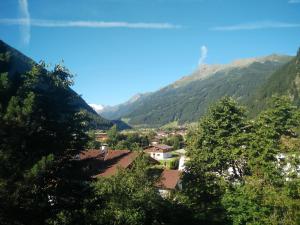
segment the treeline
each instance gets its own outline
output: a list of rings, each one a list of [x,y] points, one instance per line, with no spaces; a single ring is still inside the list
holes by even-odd
[[[300,212],[299,149],[287,148],[282,145],[282,137],[297,137],[295,129],[299,124],[299,111],[287,97],[276,98],[270,108],[251,121],[247,120],[246,110],[230,98],[224,98],[211,107],[207,114],[200,121],[197,128],[190,131],[187,140],[187,150],[189,159],[182,177],[183,190],[173,191],[170,197],[165,199],[159,195],[156,186],[159,176],[147,162],[146,158],[141,154],[130,169],[120,171],[113,177],[94,180],[84,175],[83,168],[80,161],[76,160],[76,156],[86,145],[88,140],[89,119],[85,112],[78,112],[72,104],[68,89],[72,82],[62,66],[57,66],[51,71],[46,71],[42,65],[33,67],[32,71],[17,77],[8,77],[8,68],[1,67],[0,85],[0,220],[2,225],[79,224],[97,225],[101,224],[126,225],[155,224],[159,225],[172,224],[284,224],[288,225],[299,224]],[[119,135],[113,128],[109,136]],[[4,57],[0,57],[1,61],[8,60]],[[284,147],[284,157],[281,155]]]
[[[275,97],[270,108],[263,112],[254,120],[247,120],[245,108],[241,107],[232,98],[224,98],[210,108],[209,112],[200,121],[197,129],[190,134],[188,142],[188,151],[190,159],[186,172],[183,177],[185,186],[183,190],[185,200],[195,214],[196,219],[206,224],[296,224],[300,224],[300,183],[299,174],[300,157],[298,148],[284,148],[282,144],[282,137],[296,137],[295,129],[299,124],[299,109],[292,105],[291,100],[287,97]]]
[[[108,138],[107,142],[108,146],[112,149],[125,150],[123,149],[134,150],[142,150],[144,147],[149,146],[151,136],[150,138],[148,135],[142,135],[136,132],[125,134],[118,132],[117,126],[115,125],[107,132]]]
[[[117,125],[113,125],[107,132],[107,139],[101,143],[99,141],[95,141],[96,139],[95,131],[89,131],[89,135],[92,140],[87,143],[87,148],[91,149],[95,148],[99,148],[101,144],[107,144],[110,149],[119,150],[130,150],[135,151],[142,150],[150,145],[153,140],[157,141],[159,145],[160,144],[165,144],[173,147],[174,151],[175,150],[185,147],[185,141],[182,135],[177,134],[173,135],[169,135],[159,140],[156,140],[156,132],[150,131],[143,133],[139,133],[138,131],[122,132],[119,131]]]

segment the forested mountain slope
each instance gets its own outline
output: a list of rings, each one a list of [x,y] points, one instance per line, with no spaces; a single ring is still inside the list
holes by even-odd
[[[13,48],[4,42],[0,40],[0,54],[3,59],[4,56],[7,60],[0,60],[0,73],[8,72],[8,76],[10,80],[16,80],[20,79],[21,75],[29,71],[34,65],[38,65],[34,61],[17,50]],[[93,127],[97,128],[106,129],[112,126],[112,122],[108,121],[97,114],[76,92],[71,89],[68,90],[72,93],[73,99],[73,104],[80,110],[86,110],[92,120]]]
[[[265,83],[254,92],[253,97],[249,99],[248,105],[250,105],[251,112],[250,110],[251,115],[255,115],[258,112],[266,108],[271,97],[275,95],[279,96],[284,95],[290,96],[292,98],[295,105],[300,106],[300,50],[299,48],[296,58],[295,56],[292,60],[272,74]]]
[[[227,65],[204,65],[192,74],[183,78],[164,88],[156,92],[143,95],[133,101],[117,106],[112,110],[108,108],[102,112],[103,116],[110,119],[122,118],[131,125],[140,126],[160,126],[176,120],[181,123],[196,121],[207,109],[210,104],[225,95],[232,96],[243,103],[247,103],[256,89],[267,81],[274,72],[289,61],[293,57],[273,54],[265,57],[255,58],[239,60]]]

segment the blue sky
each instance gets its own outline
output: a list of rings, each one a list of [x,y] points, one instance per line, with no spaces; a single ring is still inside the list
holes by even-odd
[[[217,63],[227,63],[235,59],[266,55],[273,53],[281,53],[294,55],[300,46],[300,0],[0,0],[0,38],[11,45],[37,61],[42,59],[49,63],[55,64],[63,59],[66,66],[76,75],[74,89],[89,103],[112,105],[127,101],[133,94],[154,91],[190,73],[197,68],[199,61],[210,64]]]

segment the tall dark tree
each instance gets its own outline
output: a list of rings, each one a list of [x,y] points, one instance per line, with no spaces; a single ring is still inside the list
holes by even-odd
[[[1,224],[44,224],[55,220],[57,214],[61,214],[65,211],[74,219],[78,218],[78,224],[81,216],[76,211],[81,210],[83,195],[88,189],[80,175],[79,162],[73,159],[83,148],[87,140],[86,129],[88,122],[84,112],[78,112],[72,103],[73,99],[69,88],[72,84],[72,80],[67,70],[59,65],[49,72],[45,68],[44,64],[33,66],[31,70],[23,74],[11,73],[12,69],[9,60],[9,53],[0,56],[0,141],[0,218]]]

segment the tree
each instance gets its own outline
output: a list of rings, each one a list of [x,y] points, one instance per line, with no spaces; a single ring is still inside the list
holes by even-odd
[[[200,121],[198,127],[192,134],[188,135],[187,140],[188,145],[187,147],[189,156],[192,158],[191,163],[195,159],[199,163],[205,163],[207,170],[228,178],[241,179],[244,173],[244,153],[245,143],[247,138],[246,131],[247,124],[246,119],[245,109],[237,104],[238,103],[231,98],[225,97],[210,108],[209,112]],[[229,173],[229,168],[233,169],[231,173]]]
[[[95,132],[97,131],[93,130],[89,130],[88,133],[89,140],[86,145],[86,148],[89,149],[99,149],[101,145],[101,143],[100,142],[96,140],[96,134]]]
[[[243,147],[245,143],[244,130],[246,125],[245,118],[245,109],[239,106],[232,98],[225,97],[210,108],[209,112],[200,120],[198,127],[195,131],[189,133],[187,137],[187,152],[190,159],[187,164],[186,171],[183,178],[184,192],[188,199],[188,203],[197,212],[195,216],[201,221],[207,224],[213,224],[217,223],[224,224],[226,217],[224,209],[222,208],[221,201],[225,188],[225,182],[232,179],[242,179],[245,172],[244,167],[244,160]],[[232,168],[232,173],[228,173],[230,168]]]
[[[88,187],[83,181],[80,172],[79,162],[73,159],[83,148],[87,140],[86,130],[88,122],[84,112],[79,112],[72,103],[73,99],[69,88],[72,83],[72,79],[66,69],[58,64],[50,73],[45,68],[45,64],[34,65],[31,70],[23,74],[9,73],[13,70],[9,61],[9,57],[0,57],[4,66],[0,68],[0,141],[0,219],[2,224],[45,224],[49,222],[64,210],[69,212],[73,219],[80,223],[80,215],[78,211],[82,209],[83,197],[87,192]]]
[[[120,169],[116,175],[108,178],[101,179],[93,184],[94,192],[94,198],[90,204],[95,207],[91,214],[86,217],[90,218],[89,224],[102,224],[127,225],[154,224],[161,224],[160,221],[163,217],[162,215],[164,211],[164,201],[157,192],[154,186],[157,181],[158,177],[153,175],[149,169],[145,155],[140,155],[135,161],[132,168],[126,170]]]
[[[249,142],[247,145],[248,160],[251,171],[251,173],[268,180],[271,182],[281,180],[282,174],[276,163],[278,154],[281,153],[280,144],[281,138],[283,135],[288,136],[294,136],[295,132],[294,130],[299,124],[299,110],[294,106],[289,98],[285,96],[282,97],[274,97],[271,103],[271,107],[261,113],[252,123],[252,127],[249,133]]]
[[[140,149],[149,145],[149,141],[147,137],[139,134],[135,132],[134,133],[122,134],[124,133],[119,133],[116,126],[113,126],[108,132],[108,146],[112,149],[127,149],[136,151],[137,150],[142,150]]]
[[[114,148],[117,144],[119,140],[120,137],[118,132],[117,127],[115,124],[114,127],[113,125],[107,133],[108,137],[108,146]]]
[[[174,150],[182,148],[184,145],[184,140],[182,136],[180,135],[173,135],[169,138],[164,138],[163,140],[163,144],[166,144],[172,146]]]
[[[234,225],[249,224],[299,224],[300,220],[300,188],[299,184],[300,180],[296,169],[299,165],[299,155],[292,157],[285,153],[285,163],[279,162],[277,157],[281,154],[280,143],[280,139],[282,135],[290,135],[294,136],[295,132],[293,130],[299,123],[297,108],[293,106],[289,98],[285,97],[275,97],[273,101],[272,107],[261,113],[252,123],[251,129],[249,131],[249,140],[246,146],[247,157],[250,173],[243,178],[243,182],[232,185],[228,188],[222,200],[224,206]]]

